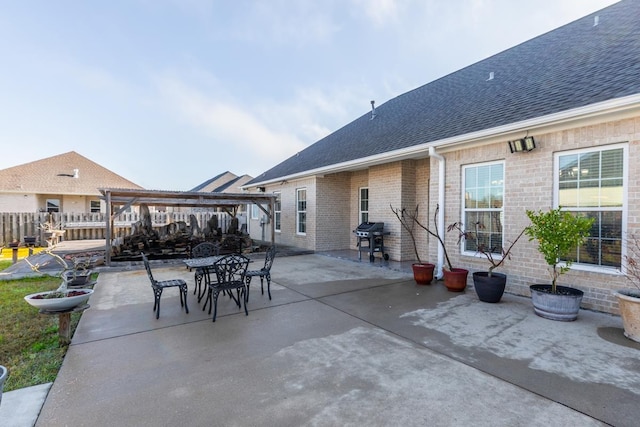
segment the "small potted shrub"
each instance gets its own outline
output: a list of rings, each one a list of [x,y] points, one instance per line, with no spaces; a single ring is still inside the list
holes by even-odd
[[[472,239],[475,243],[475,248],[478,253],[485,257],[489,265],[488,270],[474,272],[472,276],[476,293],[480,301],[491,303],[496,303],[500,301],[505,290],[507,277],[506,274],[494,272],[495,269],[501,267],[507,259],[510,259],[511,250],[525,232],[525,228],[520,232],[516,239],[509,243],[507,247],[501,246],[500,248],[487,244],[485,239],[480,238],[479,229],[484,228],[482,223],[475,223],[475,232],[466,231],[462,231],[462,236],[466,239]],[[495,256],[500,252],[500,257]]]
[[[437,225],[437,221],[439,210],[439,205],[437,205],[434,214],[434,230],[431,229],[420,221],[418,217],[418,205],[412,213],[403,208],[402,210],[391,208],[394,213],[405,229],[410,230],[409,233],[413,243],[417,259],[419,260],[416,244],[414,231],[414,226],[416,225],[423,230],[436,239],[443,250],[446,262],[448,268],[443,268],[444,283],[446,288],[450,291],[455,292],[462,292],[466,287],[466,283],[468,274],[468,270],[460,268],[454,268],[451,263],[444,240]],[[454,223],[448,227],[448,231],[456,227]]]
[[[408,212],[405,208],[401,209],[391,207],[391,209],[400,222],[402,226],[408,233],[411,240],[415,256],[416,262],[412,264],[412,269],[415,282],[419,285],[427,285],[432,282],[435,265],[431,263],[423,262],[420,257],[417,245],[415,231],[416,220],[418,216],[419,205],[416,205],[414,212]]]
[[[531,221],[531,225],[525,228],[525,232],[529,237],[529,241],[536,240],[538,244],[538,250],[543,256],[547,264],[552,280],[552,284],[535,284],[530,286],[531,296],[535,313],[544,318],[563,321],[572,321],[577,318],[584,291],[570,287],[557,285],[557,281],[560,276],[570,270],[572,262],[568,257],[570,253],[583,243],[589,235],[594,219],[573,214],[558,207],[545,212],[526,210],[527,215]]]
[[[625,336],[633,341],[640,342],[640,236],[633,236],[628,240],[627,253],[625,257],[626,264],[624,272],[625,276],[634,287],[627,290],[619,290],[615,292],[619,305]]]

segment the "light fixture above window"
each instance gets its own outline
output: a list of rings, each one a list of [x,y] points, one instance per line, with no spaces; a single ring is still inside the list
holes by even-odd
[[[536,148],[535,141],[532,136],[527,136],[527,137],[510,141],[508,142],[511,153],[523,152],[527,152],[531,151]]]

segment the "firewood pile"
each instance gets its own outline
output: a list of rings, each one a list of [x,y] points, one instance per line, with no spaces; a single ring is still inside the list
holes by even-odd
[[[229,227],[225,233],[218,225],[218,218],[214,215],[202,228],[198,223],[196,217],[192,215],[188,224],[183,221],[168,224],[162,227],[154,229],[148,207],[142,203],[140,207],[140,220],[132,225],[132,231],[131,235],[116,239],[111,249],[111,259],[115,261],[138,260],[141,252],[145,252],[152,259],[189,258],[191,249],[203,241],[220,242],[221,254],[250,251],[252,247],[252,241],[250,237],[239,230],[237,218],[233,218]]]

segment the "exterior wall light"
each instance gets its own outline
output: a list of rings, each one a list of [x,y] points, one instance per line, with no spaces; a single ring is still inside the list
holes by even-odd
[[[508,142],[511,153],[522,152],[527,152],[531,151],[536,148],[535,141],[532,136],[527,136],[527,137],[520,139],[513,140]]]

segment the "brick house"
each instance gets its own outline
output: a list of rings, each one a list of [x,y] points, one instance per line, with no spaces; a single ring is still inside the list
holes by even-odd
[[[640,169],[632,167],[640,160],[640,17],[640,1],[624,0],[378,105],[358,118],[245,184],[245,190],[273,193],[279,197],[275,211],[276,242],[317,251],[356,249],[353,231],[362,221],[385,222],[385,230],[391,233],[384,241],[391,259],[401,261],[415,259],[409,239],[389,206],[413,209],[419,203],[422,220],[430,222],[436,206],[440,205],[440,226],[461,220],[465,224],[482,223],[488,239],[503,245],[514,239],[529,222],[525,211],[558,207],[594,216],[597,221],[587,247],[581,249],[571,271],[560,280],[585,291],[582,307],[615,313],[618,307],[612,291],[627,286],[620,272],[624,265],[625,235],[640,232]],[[549,282],[544,262],[534,243],[522,238],[502,270],[509,277],[507,292],[528,296],[530,284]],[[456,243],[458,237],[448,232],[445,239],[453,263],[471,271],[486,270],[486,262],[471,247]],[[421,256],[442,267],[443,259],[436,242],[422,235]]]

